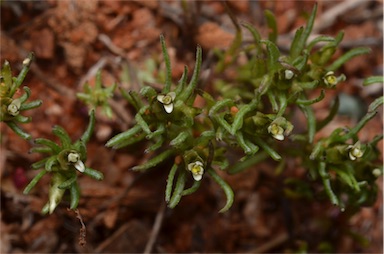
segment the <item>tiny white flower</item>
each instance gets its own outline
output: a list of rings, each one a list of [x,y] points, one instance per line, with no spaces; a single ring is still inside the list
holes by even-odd
[[[164,108],[167,113],[171,113],[173,110],[173,101],[175,100],[176,94],[175,92],[170,92],[166,95],[160,94],[157,96],[157,100],[163,104],[164,106]]]
[[[22,65],[29,65],[31,61],[31,59],[29,58],[25,58],[22,63],[24,64]]]
[[[346,148],[349,150],[349,158],[352,160],[356,160],[357,158],[361,158],[363,155],[363,151],[361,150],[360,143],[358,140],[354,145],[350,145]]]
[[[80,156],[79,154],[75,152],[70,152],[72,153],[69,153],[67,158],[69,162],[74,164],[74,166],[78,171],[83,173],[85,171],[85,167],[84,163],[80,160]]]
[[[74,165],[74,166],[79,172],[83,173],[85,171],[85,167],[84,163],[80,160],[78,160]]]
[[[13,100],[11,104],[8,105],[7,110],[8,113],[13,116],[17,116],[19,113],[19,109],[20,111],[21,104],[20,100],[16,99],[14,100]]]
[[[372,172],[372,173],[375,177],[379,177],[382,173],[382,172],[379,168],[375,168]]]
[[[188,170],[191,171],[193,177],[195,181],[200,181],[202,178],[204,172],[203,163],[199,161],[195,161],[197,162],[189,163],[188,166]]]
[[[268,132],[276,139],[281,141],[284,140],[284,129],[282,127],[275,123],[272,123],[268,128]]]
[[[323,78],[324,82],[327,86],[329,86],[333,87],[333,86],[337,85],[338,81],[337,77],[335,76],[333,71],[328,71],[330,72],[327,72]]]
[[[285,79],[289,80],[293,78],[294,74],[294,72],[288,69],[286,69],[285,72]]]

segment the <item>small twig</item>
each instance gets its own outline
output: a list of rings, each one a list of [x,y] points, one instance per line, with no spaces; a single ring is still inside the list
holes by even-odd
[[[100,34],[98,37],[98,40],[102,42],[111,52],[124,58],[125,60],[126,56],[126,52],[124,52],[124,50],[116,46],[108,36],[104,34]]]
[[[285,242],[289,239],[289,237],[288,233],[285,232],[272,239],[272,240],[262,245],[247,252],[248,253],[265,253],[271,251],[272,249],[277,247]]]
[[[323,13],[321,17],[318,18],[315,22],[312,32],[314,34],[319,32],[333,25],[336,20],[340,15],[349,11],[361,5],[364,5],[370,2],[369,1],[353,0],[349,0],[347,1],[343,1],[336,5],[332,8]]]
[[[163,201],[159,210],[156,216],[154,224],[148,241],[146,245],[145,249],[143,253],[146,254],[148,254],[152,252],[153,246],[155,243],[162,224],[163,219],[166,206],[164,201]]]
[[[94,251],[94,253],[99,253],[103,251],[106,248],[115,240],[127,230],[131,225],[129,222],[120,227],[117,231],[99,245]]]
[[[107,62],[107,58],[105,57],[103,57],[91,67],[89,69],[85,75],[83,75],[83,76],[78,83],[77,88],[80,89],[81,89],[84,84],[89,80],[92,78],[90,77],[96,76],[97,72],[105,66]]]
[[[86,245],[86,227],[83,221],[80,213],[78,209],[75,209],[74,211],[76,214],[76,216],[79,220],[81,224],[81,226],[79,236],[79,245],[83,247]]]

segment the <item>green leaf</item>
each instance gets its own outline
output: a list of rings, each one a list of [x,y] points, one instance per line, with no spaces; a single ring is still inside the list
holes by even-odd
[[[317,9],[317,4],[315,4],[306,26],[304,30],[301,28],[296,32],[294,40],[292,44],[291,43],[290,55],[292,59],[293,59],[300,55],[301,53],[304,49],[306,45],[307,40],[309,37],[312,31],[316,15]]]
[[[103,173],[100,172],[91,168],[87,167],[85,167],[84,174],[89,176],[97,180],[99,180],[99,181],[104,179],[104,177]]]
[[[20,108],[20,111],[23,111],[39,107],[41,104],[42,106],[42,101],[40,100],[37,100],[27,103],[22,104]]]
[[[190,98],[195,89],[196,88],[199,77],[202,60],[202,50],[200,46],[198,46],[197,49],[196,54],[196,58],[194,70],[192,77],[187,87],[181,92],[179,96],[179,100],[184,101],[184,102]],[[188,105],[192,105],[193,101],[190,103],[188,103]]]
[[[132,91],[126,92],[124,89],[120,88],[121,93],[126,100],[134,107],[136,111],[139,111],[144,105],[136,91]],[[146,86],[141,89],[140,93],[146,96],[147,96],[148,100],[151,99],[156,96],[157,93],[156,92],[152,87]]]
[[[334,42],[335,40],[335,38],[330,36],[322,35],[321,35],[317,37],[310,42],[307,47],[307,50],[310,52],[314,46],[318,43],[323,42]]]
[[[184,143],[185,143],[188,138],[191,137],[191,133],[188,131],[183,131],[179,133],[174,139],[170,141],[170,145],[173,146],[178,147]]]
[[[218,212],[221,213],[225,212],[232,206],[234,199],[234,195],[233,191],[229,185],[211,168],[208,168],[207,172],[219,186],[223,189],[226,196],[226,202],[225,206]]]
[[[85,143],[88,143],[93,133],[95,124],[95,112],[93,108],[90,112],[90,116],[89,123],[85,131],[80,139]]]
[[[175,91],[176,95],[180,94],[185,88],[188,76],[188,67],[186,66],[184,66],[184,70],[182,75],[179,81]]]
[[[364,80],[363,85],[366,86],[367,86],[378,83],[384,83],[384,77],[382,76],[372,76],[370,77],[369,77],[365,79]]]
[[[269,158],[269,154],[264,151],[262,151],[250,157],[249,157],[245,160],[237,163],[232,166],[228,169],[228,173],[231,174],[236,174],[248,169],[254,165],[257,164],[266,159]]]
[[[31,168],[36,170],[37,169],[43,168],[45,164],[48,159],[49,158],[45,158],[41,160],[36,162],[31,165]]]
[[[300,28],[296,30],[294,38],[291,44],[290,51],[290,56],[292,59],[296,59],[301,53],[300,49],[298,47],[300,39],[301,40],[304,29],[305,28],[301,27]],[[303,50],[302,48],[301,50]]]
[[[326,163],[324,162],[320,162],[319,165],[319,173],[322,178],[325,191],[333,204],[336,205],[340,205],[340,203],[337,197],[333,191],[331,186],[330,177],[328,173],[326,171]]]
[[[120,144],[131,138],[135,135],[141,131],[141,126],[137,125],[135,125],[135,126],[128,130],[119,134],[118,134],[109,140],[106,144],[107,147],[117,147],[117,146],[121,147]]]
[[[166,76],[165,85],[162,91],[162,93],[166,94],[170,92],[172,76],[171,69],[171,65],[169,56],[167,50],[165,40],[163,35],[161,33],[160,38],[160,40],[162,49],[163,57],[165,62],[166,70]]]
[[[181,195],[184,196],[192,194],[198,190],[201,184],[201,181],[194,181],[192,186],[189,188],[182,191]]]
[[[70,209],[72,209],[72,210],[77,208],[80,198],[80,190],[79,186],[77,182],[74,182],[70,187]]]
[[[12,73],[11,69],[10,64],[7,60],[5,60],[3,66],[1,70],[1,75],[4,81],[5,85],[8,89],[8,90],[6,94],[10,97],[12,97],[14,93],[14,91],[12,94],[12,91],[17,89],[18,88],[12,89],[13,86]]]
[[[300,109],[302,110],[305,115],[307,119],[307,124],[308,138],[308,142],[311,143],[313,142],[316,131],[316,119],[313,111],[311,107],[309,106],[303,106],[299,105]]]
[[[276,43],[278,34],[277,27],[276,19],[274,15],[271,11],[265,9],[264,14],[266,18],[267,24],[270,30],[268,36],[268,40],[274,43]]]
[[[19,114],[20,115],[15,116],[14,118],[17,122],[22,123],[27,123],[31,122],[32,118],[30,117],[26,117]]]
[[[57,155],[52,155],[54,156],[49,157],[46,162],[45,165],[45,170],[49,172],[52,171],[52,167],[56,164],[57,164]]]
[[[43,170],[39,172],[31,181],[25,188],[23,192],[23,194],[28,194],[30,191],[38,182],[47,172],[48,171]]]
[[[137,171],[143,171],[156,166],[164,161],[173,154],[174,151],[171,149],[165,151],[160,154],[149,160],[145,163],[144,164],[133,167],[132,170]]]
[[[278,48],[273,42],[266,40],[261,40],[262,43],[266,44],[267,48],[268,55],[267,58],[267,64],[269,72],[275,72],[279,65],[279,61],[278,61],[280,56],[280,52]]]
[[[71,145],[71,140],[67,132],[60,126],[56,126],[58,125],[54,126],[52,130],[53,134],[55,134],[60,140],[63,148],[66,149],[70,149]]]
[[[252,25],[245,22],[241,23],[241,25],[245,27],[245,28],[249,30],[252,35],[252,36],[257,47],[261,47],[260,46],[261,35],[260,34]]]
[[[238,142],[238,143],[247,155],[252,155],[256,153],[259,149],[259,147],[251,142],[251,141],[244,137],[242,132],[238,132],[237,134],[236,132],[236,139]]]
[[[355,48],[347,52],[335,60],[332,64],[327,67],[326,68],[327,71],[334,71],[338,69],[348,61],[354,57],[359,55],[371,53],[371,49],[366,47],[357,47],[359,48]]]
[[[332,105],[331,110],[329,112],[328,116],[321,121],[316,125],[316,132],[318,132],[320,130],[330,122],[335,117],[338,112],[339,106],[339,97],[337,96],[336,95],[335,100]]]
[[[58,185],[58,188],[63,189],[67,189],[71,187],[71,185],[77,181],[77,177],[76,173],[75,173],[71,175],[69,179],[65,180],[65,181]]]
[[[323,100],[325,96],[325,92],[322,88],[320,95],[316,98],[310,100],[304,99],[299,99],[295,102],[298,104],[302,104],[300,105],[306,106],[311,105],[322,100],[322,98]]]
[[[167,183],[166,187],[165,196],[165,200],[168,204],[170,202],[172,190],[174,178],[178,168],[178,165],[176,164],[174,164],[171,169],[168,175]]]
[[[180,170],[179,173],[175,188],[173,192],[172,196],[168,205],[168,207],[173,208],[180,202],[184,188],[186,180],[186,171],[184,170]]]
[[[281,157],[276,151],[271,148],[268,144],[258,137],[254,137],[256,142],[265,152],[269,154],[269,156],[276,161],[280,161],[281,159]]]
[[[33,137],[29,134],[23,131],[16,123],[12,122],[6,122],[7,125],[18,135],[22,138],[28,140],[32,138]]]
[[[34,58],[34,53],[32,52],[30,53],[29,53],[27,57],[23,62],[23,67],[14,83],[14,85],[10,93],[10,97],[14,97],[13,96],[16,91],[20,86],[24,80],[29,70],[30,65],[32,62]]]

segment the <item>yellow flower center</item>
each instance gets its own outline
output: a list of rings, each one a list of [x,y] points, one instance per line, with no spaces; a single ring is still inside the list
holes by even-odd
[[[192,168],[191,172],[194,174],[200,174],[202,170],[200,169],[202,169],[200,165],[196,165],[196,163]]]
[[[163,98],[163,103],[167,105],[172,103],[172,97],[169,95],[165,95]]]
[[[336,85],[337,83],[337,78],[333,75],[329,75],[331,76],[327,76],[326,79],[327,83],[330,85]]]

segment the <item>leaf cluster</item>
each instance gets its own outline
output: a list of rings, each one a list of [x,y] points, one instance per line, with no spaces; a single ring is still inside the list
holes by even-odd
[[[12,76],[12,71],[10,65],[8,61],[5,61],[1,69],[0,94],[0,121],[5,123],[18,135],[24,139],[30,139],[31,135],[27,133],[19,127],[18,123],[27,123],[31,121],[31,117],[22,116],[21,112],[35,108],[39,107],[43,102],[39,100],[28,102],[27,101],[31,94],[31,90],[26,86],[23,87],[24,94],[21,95],[17,98],[14,97],[19,93],[19,88],[22,84],[29,70],[30,64],[32,63],[34,56],[31,52],[25,60],[24,58],[22,69],[17,77]]]

